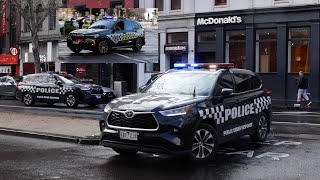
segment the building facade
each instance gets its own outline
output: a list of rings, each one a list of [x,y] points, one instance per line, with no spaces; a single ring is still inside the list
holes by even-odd
[[[41,27],[41,29],[38,33],[39,41],[39,50],[40,56],[41,66],[44,71],[55,71],[55,67],[56,63],[55,63],[58,59],[59,41],[61,37],[60,30],[57,25],[58,21],[57,11],[53,11],[55,12],[50,13],[44,21]],[[30,30],[29,30],[25,21],[22,16],[20,20],[20,25],[21,29],[20,30],[19,44],[20,48],[20,74],[22,75],[31,74],[35,72],[34,65],[34,60],[32,48],[32,38]],[[45,7],[45,3],[43,6],[40,2],[39,6]],[[41,1],[44,2],[46,1]]]
[[[79,7],[90,8],[139,8],[139,0],[66,0],[66,6],[69,8]]]
[[[159,8],[159,28],[161,33],[160,44],[160,53],[161,72],[173,68],[173,64],[178,62],[191,63],[217,63],[229,62],[234,63],[236,67],[241,68],[249,69],[259,74],[262,78],[266,88],[273,92],[273,99],[275,103],[279,103],[292,104],[296,98],[296,89],[295,85],[299,70],[305,71],[310,80],[310,88],[311,96],[314,101],[319,101],[319,94],[320,88],[319,83],[320,67],[319,63],[320,41],[320,15],[319,0],[247,0],[243,1],[233,0],[204,0],[197,4],[195,0],[156,0],[146,2],[143,4]]]
[[[2,12],[1,17],[1,33],[0,40],[1,38],[0,45],[0,76],[8,75],[19,75],[19,68],[20,70],[17,51],[13,52],[13,56],[10,51],[10,49],[17,47],[18,33],[19,26],[18,22],[19,18],[16,14],[11,5],[6,3],[2,3],[0,7]],[[10,1],[7,2],[10,3]]]

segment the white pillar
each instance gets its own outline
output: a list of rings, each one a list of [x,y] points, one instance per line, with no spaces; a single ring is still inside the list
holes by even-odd
[[[165,53],[164,52],[164,47],[166,43],[166,34],[165,32],[161,32],[160,35],[160,48],[159,46],[160,50],[160,72],[166,72],[164,71],[168,70],[168,63],[171,63],[168,60],[168,59]]]
[[[195,41],[194,43],[195,39],[195,30],[193,29],[188,29],[188,62],[189,64],[193,64],[195,61],[194,62],[195,58]]]
[[[138,88],[145,84],[144,80],[145,78],[145,72],[144,74],[145,70],[145,64],[143,63],[138,63],[137,66],[137,86]]]
[[[51,62],[53,60],[52,55],[53,49],[52,42],[47,42],[47,60],[46,58],[47,62]]]

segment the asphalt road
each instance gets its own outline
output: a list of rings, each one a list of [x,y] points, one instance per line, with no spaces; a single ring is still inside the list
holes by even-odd
[[[130,48],[117,49],[108,54],[104,55],[97,55],[90,51],[84,50],[79,54],[74,53],[67,47],[67,43],[63,42],[59,43],[59,60],[63,63],[158,63],[158,30],[154,29],[146,29],[146,44],[140,52],[135,52]]]
[[[252,143],[247,137],[222,146],[220,148],[219,154],[208,165],[197,165],[180,158],[172,157],[168,156],[139,153],[136,157],[126,158],[118,155],[110,149],[98,146],[88,146],[20,137],[0,135],[0,179],[100,179],[140,179],[138,180],[162,179],[236,179],[318,179],[320,164],[320,160],[318,156],[320,145],[319,137],[314,136],[310,137],[297,139],[292,137],[272,137],[270,142],[263,144]]]

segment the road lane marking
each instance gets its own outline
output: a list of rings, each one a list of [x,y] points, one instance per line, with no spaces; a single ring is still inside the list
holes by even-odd
[[[320,124],[310,123],[299,123],[285,122],[274,122],[273,120],[272,124],[280,124],[295,125],[302,125],[315,126],[319,126],[320,128]]]

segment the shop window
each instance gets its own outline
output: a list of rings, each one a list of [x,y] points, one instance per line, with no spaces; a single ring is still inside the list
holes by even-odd
[[[195,62],[198,63],[215,63],[216,61],[216,52],[199,52],[201,53],[196,53],[196,58]]]
[[[159,11],[163,11],[164,4],[164,0],[154,0],[155,8],[159,9],[157,10]]]
[[[288,72],[291,73],[296,73],[300,71],[309,72],[311,71],[310,60],[310,32],[310,28],[305,27],[307,28],[290,28],[289,31],[288,55]]]
[[[181,8],[181,0],[171,0],[171,10],[180,10]]]
[[[245,35],[245,31],[230,31],[226,33],[226,61],[230,63],[234,63],[235,67],[240,68],[245,68],[246,52]]]
[[[227,0],[215,0],[215,4],[216,6],[223,5],[227,5]]]
[[[187,32],[185,33],[168,33],[167,36],[167,44],[188,44],[188,34]]]
[[[198,43],[215,43],[216,41],[216,32],[199,32],[198,35]]]
[[[277,72],[277,30],[275,29],[265,29],[263,30],[257,30],[256,37],[256,72],[265,73],[273,72]]]

